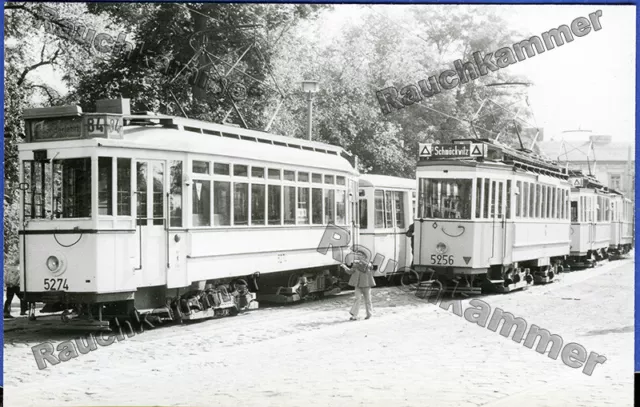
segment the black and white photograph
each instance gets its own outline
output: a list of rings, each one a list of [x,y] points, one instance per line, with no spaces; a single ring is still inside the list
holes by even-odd
[[[4,2],[4,374],[0,396],[9,407],[120,406],[257,406],[620,407],[633,405],[636,80],[636,5],[222,3],[148,2],[12,2]]]

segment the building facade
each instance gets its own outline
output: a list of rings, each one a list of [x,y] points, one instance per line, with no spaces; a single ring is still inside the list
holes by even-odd
[[[577,139],[554,141],[547,141],[538,143],[540,150],[549,158],[564,164],[568,163],[570,169],[580,169],[586,174],[591,174],[601,182],[609,187],[622,192],[633,200],[635,195],[635,152],[633,143],[613,142],[611,136],[597,135],[590,135]]]

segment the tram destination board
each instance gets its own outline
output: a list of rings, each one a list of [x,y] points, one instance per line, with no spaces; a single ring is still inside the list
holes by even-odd
[[[101,113],[99,114],[86,114],[82,116],[73,116],[53,118],[45,118],[31,119],[27,120],[27,127],[28,141],[33,142],[56,141],[98,137],[109,138],[121,138],[123,121],[122,117],[118,115],[106,114]]]
[[[480,143],[467,143],[445,144],[425,144],[419,143],[419,158],[459,158],[480,157],[484,157],[484,145]]]

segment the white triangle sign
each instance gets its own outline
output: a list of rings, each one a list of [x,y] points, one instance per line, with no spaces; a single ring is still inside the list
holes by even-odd
[[[477,156],[475,155],[482,156],[482,152],[479,146],[479,145],[475,144],[477,145],[473,145],[473,149],[471,153],[472,156]]]
[[[420,144],[420,156],[431,156],[430,145],[431,144]]]

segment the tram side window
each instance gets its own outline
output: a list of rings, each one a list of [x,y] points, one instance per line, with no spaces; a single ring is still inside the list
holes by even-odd
[[[325,215],[324,224],[335,223],[335,190],[324,189],[325,207]]]
[[[495,217],[496,211],[496,196],[497,192],[496,185],[496,181],[492,181],[491,186],[492,195],[491,198],[491,209],[490,216],[491,218]]]
[[[552,217],[552,209],[553,205],[552,194],[552,187],[547,186],[546,188],[547,192],[547,198],[546,215],[547,219]]]
[[[476,206],[475,210],[476,216],[475,214],[476,219],[481,217],[482,192],[482,178],[477,178],[476,181]]]
[[[529,183],[524,181],[523,186],[523,187],[521,191],[522,197],[522,217],[524,218],[528,218],[529,198]]]
[[[571,222],[576,223],[578,222],[578,202],[576,201],[572,201],[571,204]]]
[[[552,218],[558,218],[558,203],[559,201],[557,191],[558,193],[558,188],[556,187],[552,187]]]
[[[234,196],[233,200],[234,204],[234,220],[233,224],[242,226],[244,225],[248,225],[248,212],[249,204],[248,200],[249,190],[248,192],[249,184],[247,183],[234,183]],[[238,175],[235,173],[239,166],[234,165],[234,175]],[[246,177],[246,171],[245,174]]]
[[[296,212],[296,199],[295,194],[296,188],[292,186],[283,186],[284,204],[284,225],[291,225],[295,224]],[[287,172],[285,170],[285,178]]]
[[[98,215],[112,215],[112,167],[113,159],[110,157],[98,157]]]
[[[323,190],[319,188],[313,188],[312,191],[312,224],[322,224],[322,219],[323,205],[322,201],[323,199],[322,192]]]
[[[506,187],[506,218],[509,219],[511,218],[511,180],[507,180]]]
[[[230,226],[230,221],[231,195],[230,182],[220,181],[214,181],[213,210],[214,208],[214,226]]]
[[[394,192],[395,202],[395,207],[396,227],[404,230],[405,225],[404,222],[404,213],[405,213],[404,209],[403,192]]]
[[[499,182],[498,185],[498,204],[497,213],[499,218],[502,218],[503,211],[502,206],[503,208],[503,182]]]
[[[488,179],[484,179],[484,187],[483,214],[483,218],[488,218],[489,214],[489,204],[490,192],[491,192],[489,188],[490,184],[490,180]]]
[[[211,226],[210,219],[211,197],[210,191],[212,182],[203,180],[193,180],[192,197],[192,224],[194,227],[203,226]]]
[[[298,187],[298,197],[297,216],[297,220],[298,224],[309,225],[310,207],[310,188]]]
[[[601,222],[603,220],[602,217],[602,209],[603,205],[602,204],[602,199],[599,195],[598,197],[596,197],[597,206],[596,207],[596,220],[597,222]]]
[[[383,228],[385,223],[384,220],[384,192],[381,190],[375,190],[374,195],[375,222],[374,225],[375,228]]]
[[[535,218],[539,218],[541,217],[540,213],[541,201],[541,192],[540,185],[536,184],[535,187]]]
[[[169,191],[170,195],[169,200],[170,224],[171,227],[182,227],[182,161],[169,161],[170,171],[170,187]],[[118,159],[118,171],[120,171],[120,159]]]
[[[535,210],[535,188],[533,183],[529,183],[529,218],[534,218]]]
[[[136,191],[137,224],[140,225],[147,225],[147,162],[136,162],[136,170],[137,180],[136,185],[137,189]]]
[[[268,211],[267,209],[268,223],[270,225],[280,225],[282,217],[281,214],[281,185],[268,185]],[[279,175],[279,170],[275,170],[278,171]]]
[[[385,212],[386,228],[392,228],[393,226],[393,218],[392,197],[392,192],[390,191],[385,191]]]
[[[251,184],[251,208],[251,225],[265,225],[266,216],[265,215],[266,211],[265,202],[265,185],[261,184]]]
[[[131,216],[131,159],[127,158],[117,158],[117,165],[117,208],[116,206],[118,216]]]
[[[360,199],[359,202],[359,211],[360,227],[363,229],[368,229],[368,219],[367,202],[369,202],[365,199]]]
[[[156,162],[152,164],[153,174],[152,206],[153,214],[153,225],[164,225],[165,212],[164,209],[164,163],[160,162]]]
[[[346,191],[342,190],[336,190],[336,224],[342,225],[346,224]]]

